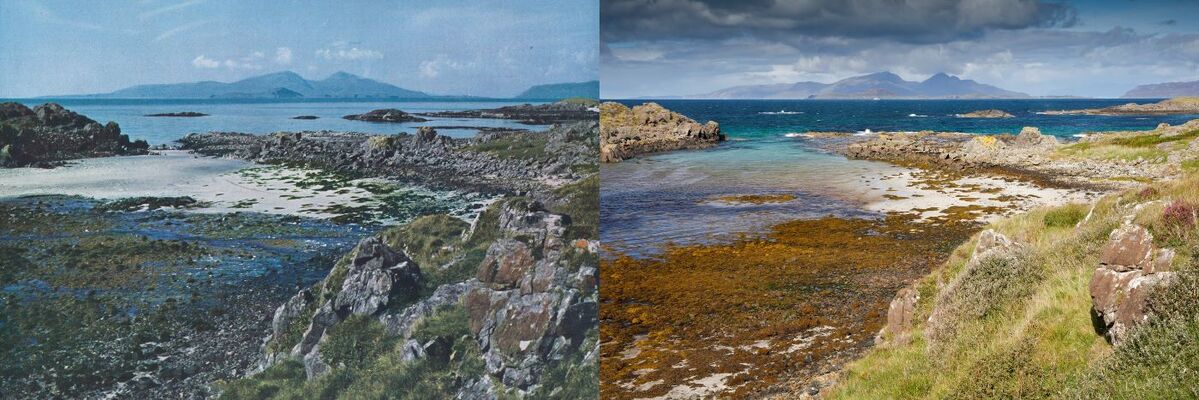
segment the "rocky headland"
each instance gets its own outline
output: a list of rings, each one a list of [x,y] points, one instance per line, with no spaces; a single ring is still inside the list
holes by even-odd
[[[714,146],[725,139],[717,123],[712,121],[702,124],[684,116],[666,109],[655,103],[648,103],[630,108],[616,102],[606,102],[600,105],[600,162],[617,162],[643,154],[685,149],[700,149]]]
[[[379,109],[361,114],[354,114],[343,116],[343,119],[369,122],[392,123],[417,122],[426,122],[428,120],[397,109]]]
[[[981,110],[960,114],[954,115],[959,118],[1014,118],[1014,115],[1002,110],[994,109],[990,109],[986,110]]]
[[[515,120],[525,124],[538,125],[545,125],[582,120],[594,120],[596,116],[595,100],[581,99],[579,101],[571,100],[565,100],[552,103],[535,105],[527,104],[501,107],[493,109],[433,112],[420,114],[424,116],[447,118],[482,118]]]
[[[1154,103],[1144,104],[1132,103],[1097,109],[1063,110],[1045,111],[1037,113],[1044,115],[1167,115],[1199,114],[1199,97],[1177,97]]]
[[[68,110],[55,103],[47,103],[31,109],[19,103],[0,103],[0,167],[19,167],[32,166],[45,168],[60,165],[63,161],[81,158],[147,154],[149,146],[144,140],[131,141],[127,135],[121,134],[120,128],[114,121],[103,125],[91,119]]]

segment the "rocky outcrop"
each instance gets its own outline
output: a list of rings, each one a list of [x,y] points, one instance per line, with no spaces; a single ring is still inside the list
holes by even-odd
[[[925,326],[924,333],[930,346],[936,346],[947,338],[952,338],[962,321],[983,317],[990,309],[990,303],[1004,301],[1002,297],[1017,295],[1009,290],[1032,272],[1021,268],[1018,259],[1025,251],[1025,246],[991,229],[980,232],[973,252],[960,273],[951,280],[939,294]]]
[[[288,356],[302,359],[309,377],[317,376],[327,371],[328,367],[321,358],[319,349],[329,329],[351,315],[374,316],[386,309],[391,299],[398,297],[410,297],[419,293],[423,278],[420,268],[404,254],[391,249],[377,237],[371,237],[361,241],[350,254],[348,262],[335,268],[321,285],[326,298],[316,299],[311,289],[302,290],[277,309],[272,320],[272,334],[267,338],[266,343],[286,340],[291,325],[304,315],[304,310],[318,302],[316,309],[298,342],[287,352]],[[280,359],[282,355],[268,352],[265,357],[264,367]]]
[[[31,109],[19,103],[0,103],[0,167],[21,167],[25,166],[52,167],[66,160],[94,157],[147,154],[149,146],[144,140],[131,141],[127,135],[121,134],[119,126],[114,122],[103,125],[82,115],[70,111],[55,103],[47,103]]]
[[[294,117],[291,119],[302,120],[315,120],[320,118],[318,116],[310,115],[301,115],[299,116]]]
[[[985,110],[981,110],[960,114],[954,115],[959,118],[1012,118],[1015,116],[1003,110],[993,109],[989,109]]]
[[[369,122],[393,123],[414,122],[425,122],[429,120],[415,116],[406,112],[396,109],[378,109],[362,114],[357,114],[347,115],[342,118],[349,120],[355,120]]]
[[[1095,271],[1090,282],[1089,289],[1092,300],[1092,317],[1096,330],[1114,344],[1118,344],[1131,330],[1149,319],[1153,306],[1150,294],[1173,281],[1176,273],[1171,271],[1171,263],[1176,254],[1173,250],[1157,248],[1153,243],[1152,235],[1143,227],[1133,224],[1126,224],[1112,231],[1100,254],[1099,266]]]
[[[517,198],[500,206],[493,233],[500,237],[491,243],[474,277],[465,281],[440,285],[431,295],[401,308],[391,300],[420,292],[421,269],[403,253],[393,250],[377,237],[365,239],[315,288],[302,290],[275,311],[271,334],[264,342],[265,355],[259,371],[287,357],[302,360],[310,380],[338,367],[326,364],[319,350],[332,329],[352,314],[377,318],[387,336],[398,337],[402,347],[399,361],[410,362],[427,358],[449,358],[450,345],[443,337],[421,342],[411,338],[421,321],[451,306],[462,305],[469,319],[469,330],[479,345],[486,368],[486,376],[466,377],[458,398],[495,399],[491,379],[522,392],[536,390],[547,367],[571,355],[595,350],[581,347],[588,332],[597,327],[597,265],[579,262],[568,254],[592,250],[569,246],[563,236],[570,224],[569,218],[548,212],[538,203]],[[288,339],[297,322],[306,324],[299,339]],[[296,341],[290,349],[279,349],[271,343]]]
[[[528,390],[535,384],[546,366],[552,361],[562,360],[566,354],[578,351],[586,333],[596,321],[598,308],[595,281],[597,270],[591,266],[582,266],[575,270],[568,269],[564,257],[569,247],[562,238],[569,221],[547,212],[538,203],[516,202],[504,205],[499,224],[511,239],[501,239],[491,245],[477,271],[476,280],[480,284],[465,295],[464,303],[470,318],[470,327],[483,351],[488,373],[508,386]]]
[[[432,117],[453,118],[475,118],[506,119],[518,121],[522,123],[536,125],[544,125],[584,120],[595,120],[596,112],[593,107],[582,102],[560,101],[559,102],[535,105],[527,104],[501,107],[493,109],[449,111],[426,113],[421,115]]]
[[[617,162],[642,154],[685,149],[699,149],[713,146],[725,139],[717,123],[712,121],[702,124],[684,116],[666,109],[655,103],[648,103],[630,108],[616,102],[607,102],[600,105],[600,162]]]
[[[593,121],[553,126],[546,132],[505,131],[483,134],[467,139],[457,139],[439,135],[433,128],[421,127],[416,134],[372,135],[330,132],[284,132],[268,135],[256,135],[240,133],[217,133],[193,134],[179,140],[182,148],[206,155],[238,158],[264,163],[289,162],[368,176],[381,176],[422,185],[435,189],[464,190],[487,193],[536,193],[550,190],[544,182],[576,179],[582,177],[575,166],[596,163],[597,124]],[[483,150],[495,147],[507,148],[521,146],[544,146],[545,151],[518,157]]]
[[[1130,103],[1105,108],[1072,110],[1059,110],[1039,112],[1038,114],[1049,115],[1165,115],[1188,114],[1199,114],[1199,97],[1176,97],[1155,103],[1144,104]]]

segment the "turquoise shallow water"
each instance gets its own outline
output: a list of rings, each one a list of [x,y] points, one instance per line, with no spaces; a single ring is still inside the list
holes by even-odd
[[[375,109],[394,108],[409,112],[425,112],[492,108],[523,103],[519,102],[489,101],[313,101],[290,102],[253,100],[179,100],[38,98],[9,100],[32,106],[49,102],[56,102],[71,110],[103,123],[115,120],[132,139],[143,139],[152,144],[166,144],[193,132],[228,131],[260,134],[282,131],[325,130],[386,134],[404,132],[412,133],[420,126],[497,127],[537,129],[541,127],[506,120],[459,118],[428,118],[432,121],[417,123],[374,123],[341,119],[344,115],[364,113]],[[189,118],[169,117],[145,117],[149,114],[185,111],[202,112],[209,116]],[[475,134],[475,129],[439,129],[440,134],[458,137],[469,137]],[[321,118],[314,120],[297,120],[291,118],[301,115],[313,115]]]
[[[1062,116],[1036,115],[1037,111],[1103,107],[1130,102],[1126,100],[1004,100],[762,101],[661,100],[655,102],[698,121],[717,120],[730,141],[706,150],[672,152],[601,166],[601,241],[617,250],[634,255],[653,254],[663,243],[702,243],[725,240],[743,233],[752,233],[786,220],[834,215],[867,217],[877,215],[861,209],[861,205],[843,191],[864,185],[863,176],[874,176],[895,169],[883,163],[855,160],[812,150],[803,140],[785,135],[813,131],[954,131],[987,134],[1016,133],[1024,126],[1037,126],[1045,133],[1071,140],[1073,135],[1095,131],[1152,129],[1159,123],[1181,124],[1199,115],[1154,117]],[[797,200],[779,204],[731,206],[706,201],[718,196],[743,194],[793,194]],[[1017,117],[1002,119],[958,119],[954,114],[993,108],[1007,111]],[[646,102],[641,100],[620,100],[630,106]]]

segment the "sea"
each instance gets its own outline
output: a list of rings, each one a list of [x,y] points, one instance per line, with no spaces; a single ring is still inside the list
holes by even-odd
[[[375,109],[394,108],[413,113],[493,108],[526,103],[537,104],[544,103],[535,101],[411,100],[390,100],[366,101],[358,99],[281,100],[253,99],[102,99],[80,98],[36,98],[32,99],[0,99],[0,102],[15,101],[31,107],[52,101],[103,124],[114,120],[131,139],[143,139],[152,145],[168,144],[190,133],[218,131],[262,134],[283,131],[327,130],[381,134],[411,133],[421,126],[439,127],[439,134],[455,137],[470,137],[478,132],[470,127],[488,127],[538,129],[542,128],[508,120],[463,118],[429,118],[429,122],[411,123],[376,123],[342,119],[344,115],[365,113]],[[210,114],[202,117],[149,117],[145,115],[186,111]],[[318,116],[316,120],[298,120],[292,118],[301,115]]]
[[[884,163],[849,159],[812,148],[799,134],[814,131],[858,132],[935,130],[984,134],[1017,133],[1027,125],[1069,142],[1089,132],[1121,130],[1151,130],[1160,123],[1181,124],[1199,115],[1159,116],[1071,116],[1035,114],[1040,111],[1106,107],[1131,102],[1146,103],[1161,99],[906,100],[615,100],[629,106],[651,101],[701,122],[717,121],[729,140],[710,149],[672,152],[601,165],[601,241],[623,255],[652,256],[665,244],[706,243],[736,239],[784,221],[827,216],[869,217],[877,213],[863,209],[853,194],[870,178],[895,173],[898,168]],[[790,194],[797,199],[783,203],[731,205],[710,200],[721,196],[748,194]],[[959,118],[954,115],[984,109],[999,109],[1014,114],[1014,118],[991,119]]]

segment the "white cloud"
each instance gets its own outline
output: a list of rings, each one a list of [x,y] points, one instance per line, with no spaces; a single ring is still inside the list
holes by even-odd
[[[355,47],[349,47],[343,43],[337,43],[331,48],[320,49],[315,52],[317,56],[328,60],[351,61],[376,59],[380,59],[384,56],[380,51]]]
[[[198,55],[192,62],[193,65],[198,68],[205,68],[209,69],[216,68],[220,66],[220,62],[206,57],[205,55]]]
[[[461,70],[468,67],[473,67],[475,63],[463,63],[448,59],[445,54],[440,54],[435,59],[422,61],[419,66],[421,76],[427,78],[434,78],[440,75],[443,71],[450,70]]]
[[[234,59],[233,58],[222,60],[213,59],[202,54],[193,59],[192,63],[196,68],[214,69],[222,67],[231,70],[259,70],[263,69],[262,60],[265,55],[261,52],[253,52],[250,55]]]
[[[275,62],[282,65],[286,65],[292,63],[293,54],[291,49],[287,47],[280,47],[276,49],[275,58]]]

